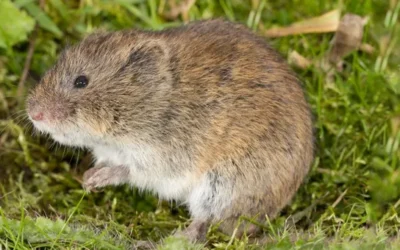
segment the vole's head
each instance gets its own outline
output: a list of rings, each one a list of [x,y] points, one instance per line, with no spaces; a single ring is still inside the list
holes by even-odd
[[[157,110],[155,99],[168,85],[169,80],[166,60],[169,56],[165,45],[162,41],[143,37],[142,33],[124,31],[113,33],[100,33],[89,36],[80,43],[65,50],[61,55],[56,63],[44,76],[41,81],[33,90],[27,98],[27,112],[36,129],[42,132],[50,134],[55,140],[63,144],[79,146],[85,146],[90,143],[125,132],[132,126],[132,122],[147,124],[144,120],[152,118],[152,110]]]

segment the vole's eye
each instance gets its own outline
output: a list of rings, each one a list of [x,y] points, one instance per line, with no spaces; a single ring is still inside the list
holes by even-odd
[[[88,84],[88,78],[86,76],[82,75],[77,77],[74,83],[74,87],[77,88],[83,88],[87,86]]]

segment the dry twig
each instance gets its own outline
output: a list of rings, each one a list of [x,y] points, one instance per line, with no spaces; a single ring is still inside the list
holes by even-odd
[[[24,65],[23,71],[20,80],[18,84],[17,95],[18,100],[21,101],[25,87],[25,83],[27,79],[32,61],[33,56],[36,44],[37,37],[39,28],[37,22],[30,38],[28,50]],[[45,4],[45,0],[40,0],[39,4],[41,9],[44,9]]]

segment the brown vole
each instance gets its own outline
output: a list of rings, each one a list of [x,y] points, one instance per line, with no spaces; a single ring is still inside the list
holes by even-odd
[[[29,96],[27,102],[30,119],[38,130],[49,134],[58,142],[66,145],[89,148],[96,159],[96,166],[84,173],[84,187],[89,190],[98,187],[128,183],[141,189],[153,191],[162,199],[177,200],[187,204],[193,221],[182,233],[193,240],[203,238],[210,223],[220,222],[221,228],[225,233],[232,233],[240,216],[256,217],[262,221],[267,216],[272,219],[290,201],[307,174],[313,159],[313,134],[311,114],[300,83],[280,55],[267,45],[264,39],[254,34],[244,26],[220,20],[198,21],[181,27],[156,32],[133,30],[93,34],[63,52],[54,67],[50,69]],[[241,225],[238,236],[246,229]]]

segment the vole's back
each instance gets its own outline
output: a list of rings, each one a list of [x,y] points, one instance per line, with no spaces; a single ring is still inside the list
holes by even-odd
[[[217,20],[194,23],[178,29],[169,30],[155,34],[162,37],[170,47],[170,69],[173,76],[173,91],[170,97],[170,109],[165,117],[165,128],[168,129],[169,125],[179,131],[179,137],[201,139],[206,156],[211,163],[217,158],[228,158],[233,155],[248,155],[255,149],[264,149],[264,153],[272,157],[280,157],[292,161],[293,177],[298,177],[300,182],[306,172],[313,157],[313,139],[310,110],[304,96],[301,84],[279,54],[267,45],[264,39],[255,35],[243,26]],[[276,165],[277,171],[284,173],[285,169],[281,170]]]

